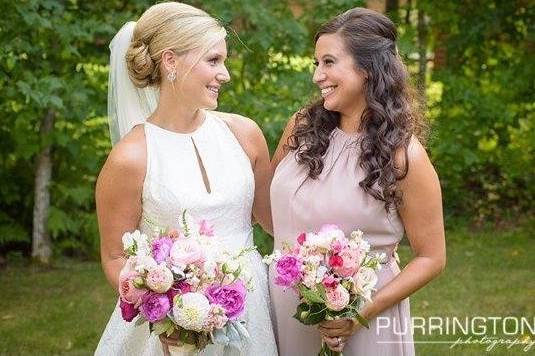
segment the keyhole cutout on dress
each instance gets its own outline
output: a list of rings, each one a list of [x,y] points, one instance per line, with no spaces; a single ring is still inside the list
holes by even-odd
[[[197,159],[202,176],[204,185],[207,192],[207,193],[211,194],[211,189],[209,180],[203,162],[196,145],[194,139],[193,141],[193,137],[191,137],[192,144],[193,144]]]

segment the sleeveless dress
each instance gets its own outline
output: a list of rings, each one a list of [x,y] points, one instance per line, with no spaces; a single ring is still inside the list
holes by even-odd
[[[215,233],[226,250],[236,251],[243,247],[254,245],[251,221],[254,192],[254,177],[249,159],[236,138],[225,122],[214,114],[207,112],[205,120],[197,130],[189,134],[176,133],[150,123],[144,124],[147,148],[147,166],[142,195],[142,216],[139,228],[143,232],[149,234],[154,230],[154,225],[165,228],[178,228],[178,216],[186,208],[192,216],[207,220],[214,228]],[[245,321],[252,341],[240,352],[233,352],[232,355],[278,355],[272,325],[267,276],[267,269],[258,253],[254,252],[250,257],[249,269],[254,280],[255,288],[246,301]],[[109,356],[113,355],[144,356],[163,355],[162,346],[157,336],[149,334],[148,323],[137,327],[133,322],[124,322],[117,304],[98,345],[94,355]],[[220,345],[208,345],[201,355],[228,355]],[[210,194],[204,183],[199,161],[204,165],[210,188]]]
[[[385,252],[387,257],[378,273],[378,283],[375,289],[380,289],[400,272],[395,256],[395,250],[404,233],[404,228],[397,212],[386,213],[383,203],[376,200],[361,189],[358,184],[364,177],[364,171],[358,166],[359,148],[359,135],[350,135],[336,127],[331,134],[329,147],[323,158],[325,167],[317,179],[307,178],[308,169],[303,165],[298,164],[295,157],[295,151],[291,151],[282,159],[275,172],[271,187],[271,197],[275,242],[275,248],[280,249],[285,241],[292,244],[301,232],[316,231],[324,224],[336,224],[347,234],[358,228],[364,232],[364,238],[370,243],[372,252]],[[381,356],[415,355],[410,326],[410,311],[408,298],[390,308],[370,321],[369,330],[363,327],[348,340],[343,351],[344,356],[368,355]],[[315,326],[305,326],[292,317],[295,312],[298,301],[295,293],[290,289],[285,291],[280,287],[273,284],[273,278],[270,278],[270,292],[274,311],[275,329],[280,356],[302,356],[317,355],[321,347],[321,335]],[[273,271],[271,266],[270,273],[274,275]]]

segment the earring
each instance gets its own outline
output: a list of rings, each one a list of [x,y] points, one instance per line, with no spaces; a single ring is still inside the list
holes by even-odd
[[[176,71],[173,70],[173,71],[168,72],[167,77],[168,80],[172,82],[174,82],[176,79]]]

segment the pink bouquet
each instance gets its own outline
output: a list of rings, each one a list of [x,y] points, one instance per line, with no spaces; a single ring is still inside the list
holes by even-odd
[[[301,302],[298,306],[294,318],[306,325],[314,325],[326,320],[331,320],[339,318],[355,318],[363,325],[368,327],[368,322],[358,313],[364,304],[371,299],[371,295],[377,282],[376,271],[380,269],[380,262],[384,255],[370,255],[370,244],[362,238],[363,232],[354,230],[348,238],[336,225],[323,225],[319,232],[301,233],[297,238],[297,242],[292,246],[284,246],[283,252],[277,250],[271,255],[265,257],[264,261],[269,264],[275,263],[276,276],[273,283],[287,289],[291,288],[296,292]],[[319,355],[333,355],[324,344]]]
[[[136,326],[148,321],[152,332],[169,336],[177,331],[183,347],[170,350],[170,354],[183,355],[204,349],[210,342],[238,348],[243,341],[250,337],[240,318],[244,312],[247,294],[252,288],[252,280],[247,276],[245,256],[255,248],[243,249],[235,254],[227,253],[217,245],[213,230],[206,221],[196,222],[185,211],[180,218],[180,231],[161,232],[150,238],[138,231],[123,234],[122,240],[127,261],[120,275],[119,289],[120,295],[120,305],[123,319],[130,322],[137,317]]]

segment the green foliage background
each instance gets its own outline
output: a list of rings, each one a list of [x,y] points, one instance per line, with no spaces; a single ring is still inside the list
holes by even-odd
[[[0,38],[3,44],[0,59],[0,255],[14,250],[28,255],[31,244],[31,235],[35,158],[43,144],[52,142],[53,170],[49,227],[56,254],[95,258],[98,254],[98,233],[94,208],[94,186],[97,174],[110,148],[106,114],[108,45],[115,32],[128,20],[135,20],[153,1],[115,1],[96,2],[41,0],[24,0],[11,3],[0,0],[3,15],[0,19]],[[422,0],[413,5],[412,19],[418,9],[427,13],[429,38],[427,50],[430,59],[438,49],[447,54],[444,65],[434,69],[430,62],[427,78],[427,113],[432,129],[429,151],[441,179],[447,216],[459,217],[468,222],[499,222],[532,213],[535,188],[533,177],[535,136],[534,106],[535,69],[533,65],[535,10],[529,1],[470,0],[461,2]],[[343,0],[292,1],[244,0],[207,0],[203,1],[185,1],[216,15],[232,30],[229,38],[231,83],[226,86],[220,101],[220,110],[235,112],[253,118],[263,129],[272,151],[288,117],[317,94],[311,82],[313,35],[316,28],[335,14],[366,2]],[[417,73],[417,48],[415,20],[405,23],[406,8],[402,8],[399,15],[400,49],[412,73]],[[53,134],[43,140],[39,135],[40,120],[51,110],[57,115]],[[288,3],[302,7],[302,14],[293,15]],[[270,248],[262,238],[264,251]]]

